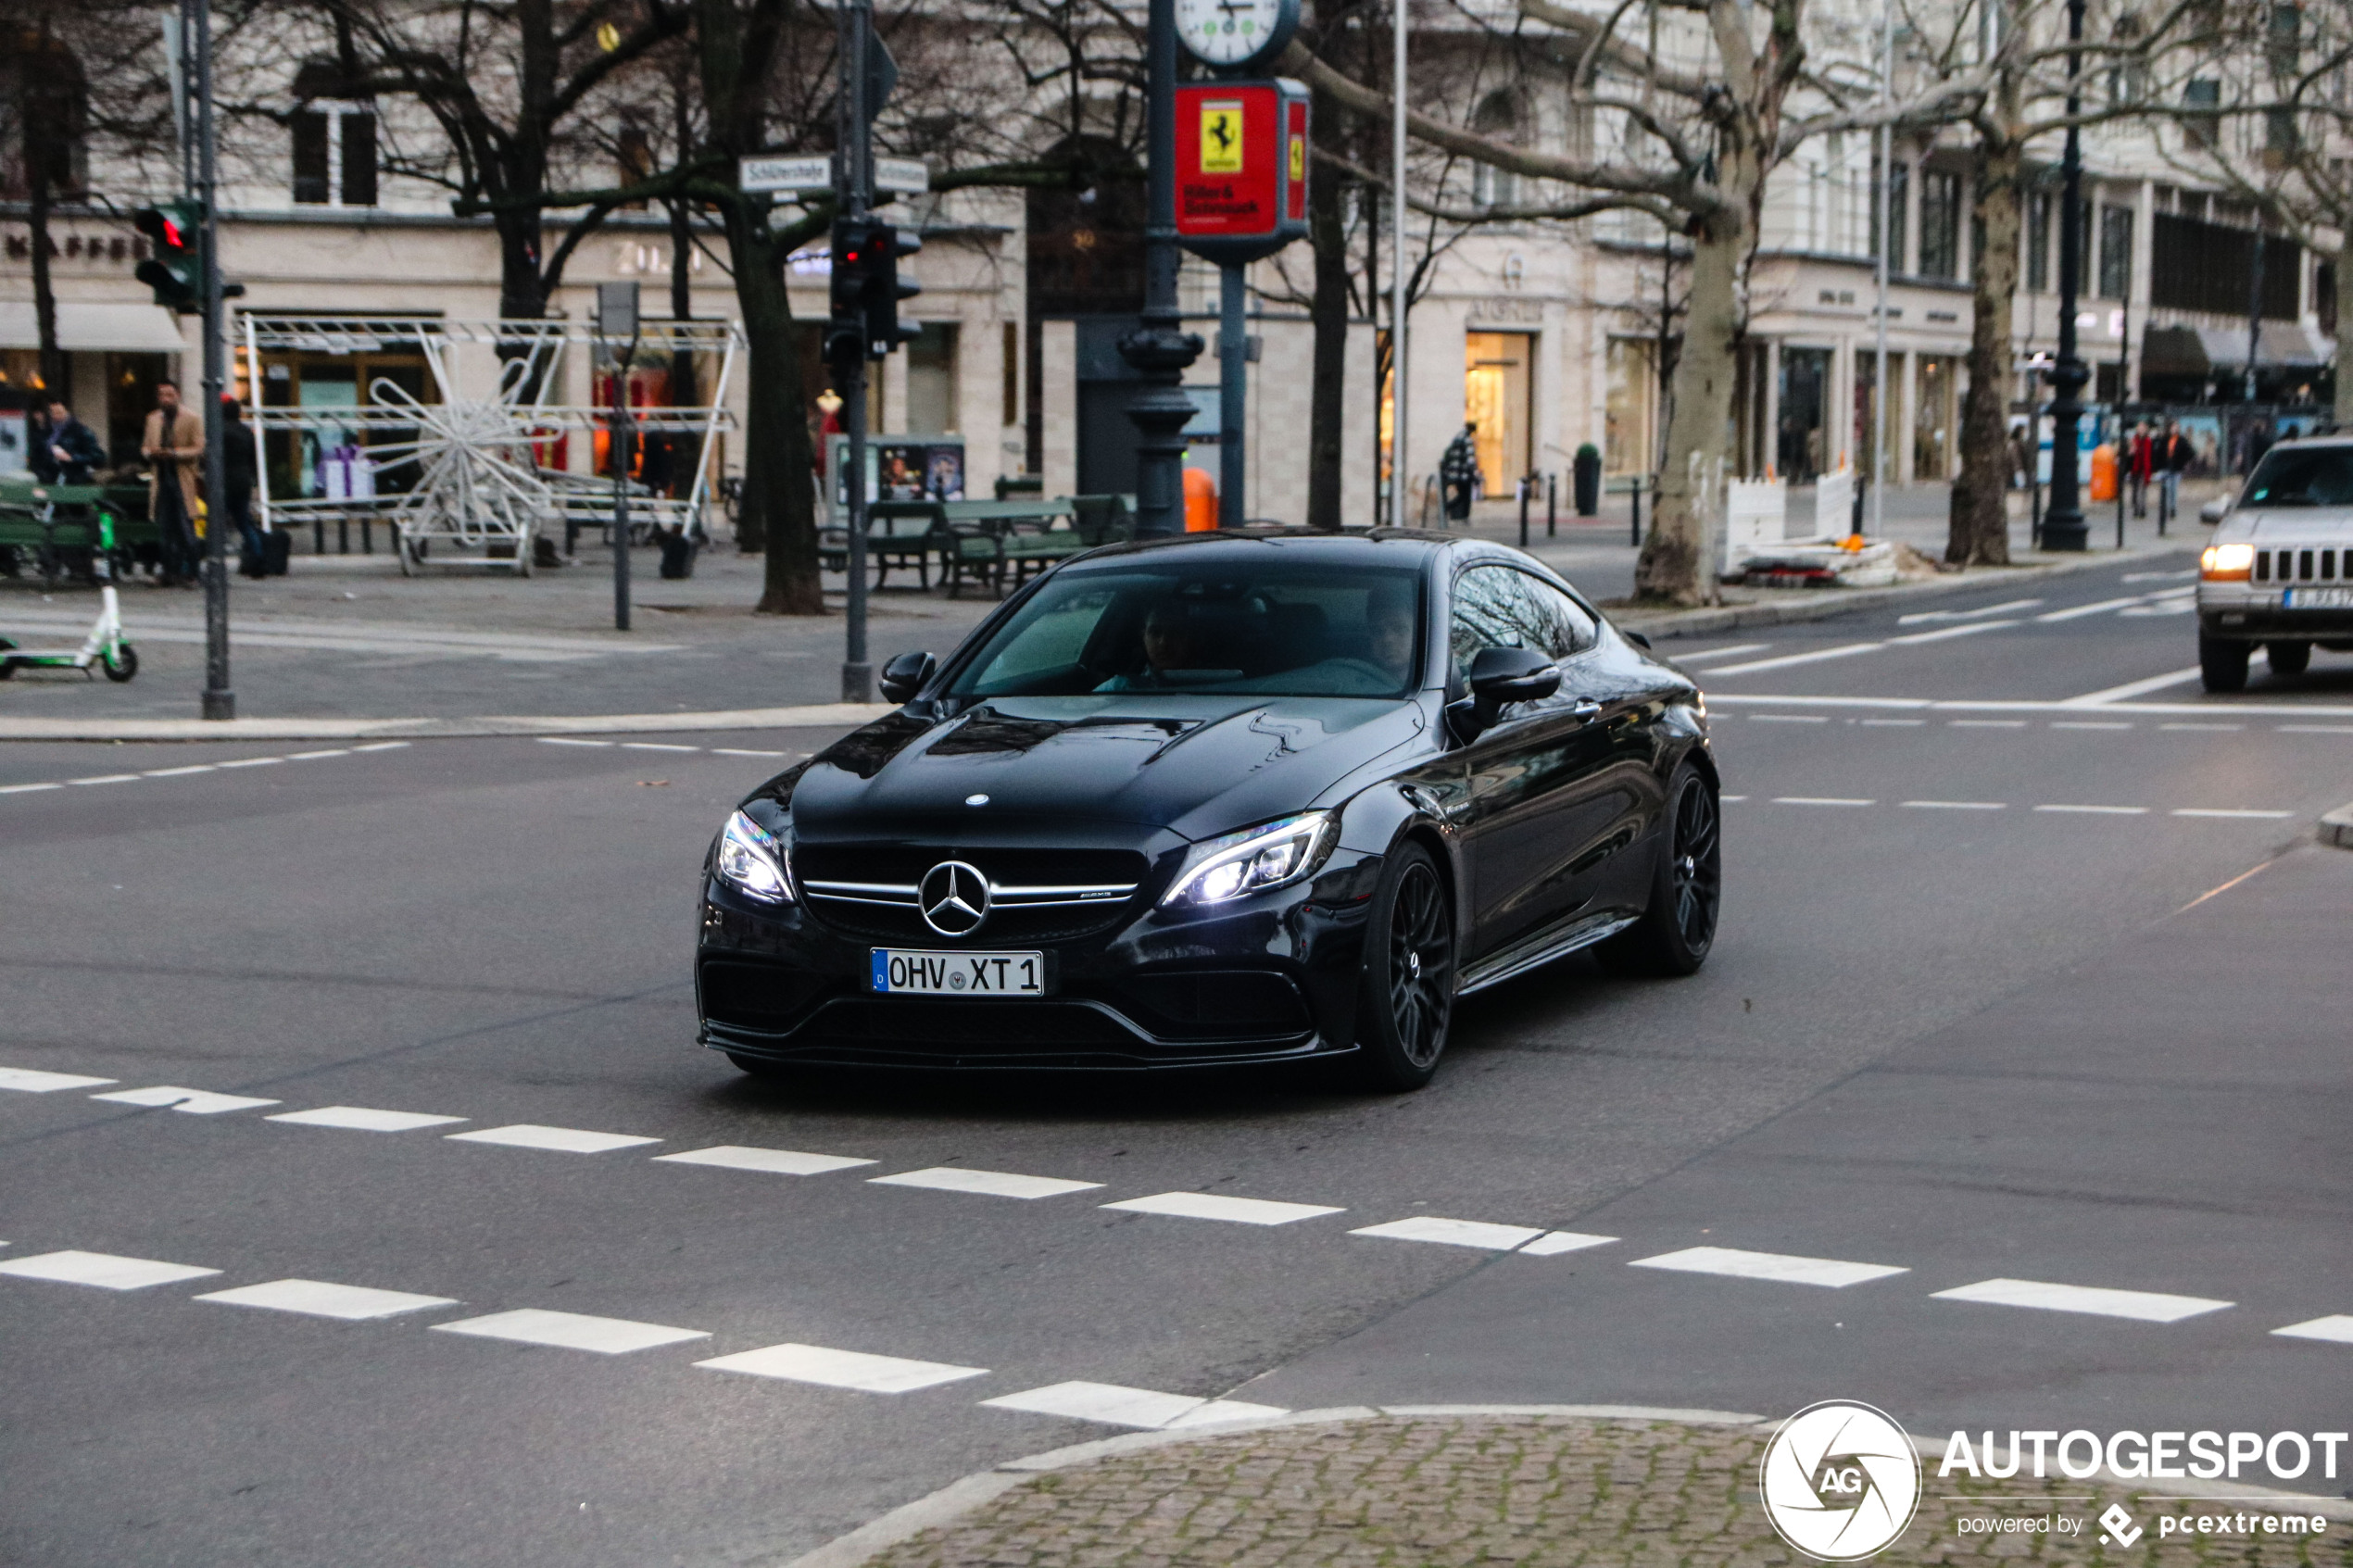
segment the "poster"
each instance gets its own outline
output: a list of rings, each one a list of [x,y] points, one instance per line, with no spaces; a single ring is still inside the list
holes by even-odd
[[[867,500],[871,501],[918,500],[958,501],[965,498],[964,446],[960,437],[881,436],[869,438],[866,449]],[[836,477],[833,499],[836,506],[847,505],[846,486],[841,477],[846,470],[847,435],[835,433],[828,436],[827,468]]]

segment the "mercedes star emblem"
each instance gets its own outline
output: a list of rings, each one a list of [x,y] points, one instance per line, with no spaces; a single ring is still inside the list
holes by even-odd
[[[950,860],[935,865],[922,879],[918,890],[920,910],[928,926],[944,935],[954,937],[971,934],[983,923],[990,904],[988,880],[978,870],[966,863]]]

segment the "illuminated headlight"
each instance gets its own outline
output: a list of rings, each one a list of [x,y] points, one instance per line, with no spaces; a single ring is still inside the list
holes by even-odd
[[[2254,546],[2244,543],[2227,543],[2209,546],[2202,552],[2200,564],[2201,577],[2208,581],[2246,581],[2249,577],[2254,558]]]
[[[1161,899],[1162,907],[1187,907],[1217,904],[1292,882],[1315,871],[1328,852],[1337,826],[1330,812],[1314,810],[1196,844],[1170,891]]]
[[[792,898],[786,869],[786,851],[774,836],[740,810],[732,814],[721,834],[716,856],[718,875],[748,896],[764,902],[789,902]]]

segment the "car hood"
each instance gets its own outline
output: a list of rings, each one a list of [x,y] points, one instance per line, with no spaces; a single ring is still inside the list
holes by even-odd
[[[847,838],[944,832],[968,837],[982,822],[1035,828],[1051,822],[1130,823],[1199,838],[1312,806],[1323,792],[1368,761],[1416,738],[1427,726],[1419,704],[1410,699],[1099,695],[1076,697],[992,699],[944,722],[897,713],[854,733],[764,792],[790,809],[799,835]]]
[[[2292,546],[2308,543],[2334,545],[2353,532],[2353,509],[2338,507],[2310,507],[2280,508],[2259,507],[2234,513],[2229,521],[2237,526],[2229,530],[2229,536],[2259,545]]]

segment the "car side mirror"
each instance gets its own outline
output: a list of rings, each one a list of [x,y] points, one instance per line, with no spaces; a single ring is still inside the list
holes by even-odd
[[[905,652],[891,659],[881,671],[878,684],[884,699],[895,704],[904,704],[912,698],[931,678],[937,667],[936,659],[929,652]]]
[[[1449,706],[1447,712],[1458,735],[1466,743],[1495,723],[1504,707],[1510,703],[1538,700],[1556,693],[1561,682],[1560,671],[1546,656],[1532,649],[1489,646],[1475,656],[1468,675],[1470,696]]]
[[[1627,641],[1647,651],[1652,650],[1653,646],[1650,639],[1643,633],[1634,631],[1622,631],[1622,634]]]
[[[2201,508],[2200,515],[2202,521],[2209,525],[2218,524],[2223,521],[2230,509],[2230,502],[2226,499],[2217,499],[2206,503]]]

